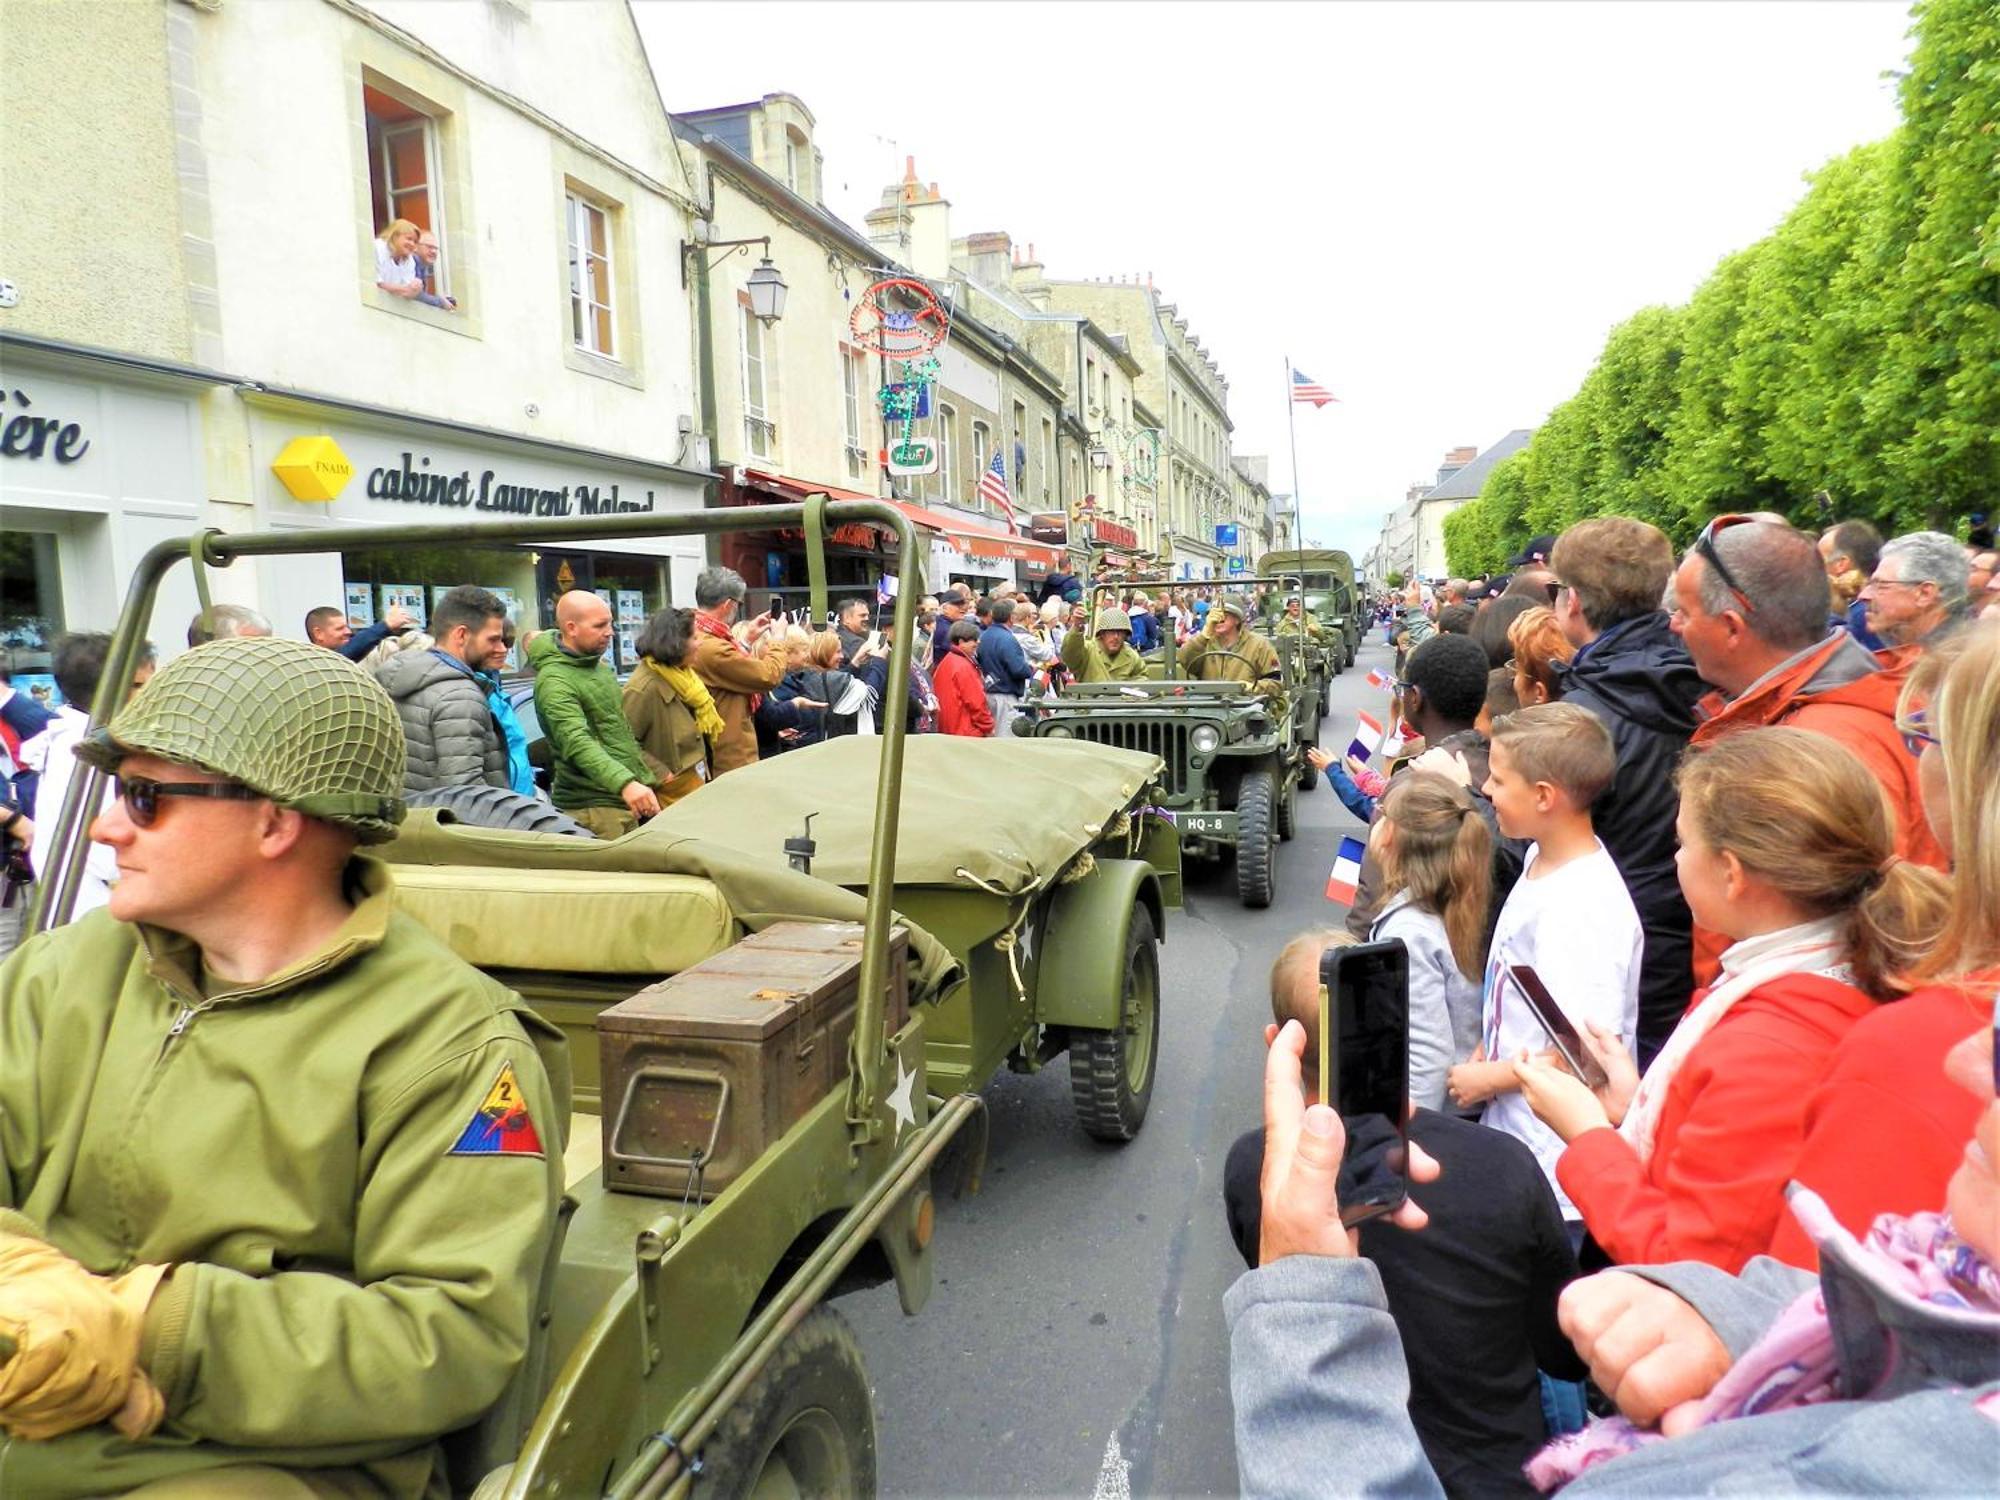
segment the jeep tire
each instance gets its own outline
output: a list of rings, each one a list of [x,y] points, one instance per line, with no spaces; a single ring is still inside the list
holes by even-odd
[[[1280,777],[1277,782],[1278,793],[1275,814],[1275,819],[1278,836],[1281,841],[1290,841],[1297,833],[1297,788],[1289,777]]]
[[[1120,1007],[1121,1025],[1109,1030],[1070,1028],[1069,1061],[1075,1114],[1084,1131],[1098,1140],[1123,1143],[1136,1137],[1147,1111],[1157,1068],[1160,982],[1157,949],[1151,916],[1145,905],[1135,903],[1128,925]]]
[[[505,788],[482,784],[449,786],[411,793],[404,798],[408,808],[430,808],[446,815],[441,821],[497,830],[544,833],[586,838],[594,837],[584,825],[539,799],[523,796]]]
[[[693,1492],[698,1500],[741,1500],[768,1487],[769,1492],[814,1496],[874,1495],[877,1487],[876,1431],[870,1386],[859,1345],[847,1321],[830,1306],[820,1305],[805,1316],[721,1422],[700,1453],[703,1473]]]
[[[1259,909],[1268,907],[1273,899],[1276,834],[1277,777],[1270,769],[1247,772],[1241,780],[1237,800],[1237,857],[1236,876],[1239,899],[1246,908]]]

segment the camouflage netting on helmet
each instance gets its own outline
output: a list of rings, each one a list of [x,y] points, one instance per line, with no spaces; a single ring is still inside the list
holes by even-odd
[[[404,813],[402,794],[407,754],[398,716],[386,693],[370,675],[333,651],[295,641],[266,637],[233,637],[202,645],[173,660],[76,753],[82,761],[112,772],[126,754],[142,753],[186,764],[250,785],[279,804],[349,829],[367,843],[391,839]]]

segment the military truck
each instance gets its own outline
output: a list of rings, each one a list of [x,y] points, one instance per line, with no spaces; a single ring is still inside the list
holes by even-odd
[[[469,826],[438,810],[413,812],[388,846],[397,902],[467,960],[507,983],[565,1034],[550,1077],[575,1080],[564,1143],[567,1190],[536,1295],[531,1347],[507,1390],[479,1422],[445,1439],[454,1494],[476,1497],[866,1495],[875,1491],[875,1418],[861,1351],[827,1298],[893,1279],[906,1313],[920,1310],[932,1285],[932,1165],[969,1124],[963,1174],[976,1186],[986,1127],[975,1087],[1023,1047],[1036,1064],[1068,1046],[1084,1127],[1116,1140],[1136,1132],[1151,1088],[1158,1033],[1158,936],[1179,888],[1173,833],[1142,811],[1160,768],[1153,756],[1049,747],[1017,789],[996,762],[980,783],[1023,834],[997,855],[989,831],[954,819],[950,836],[904,841],[904,710],[916,588],[900,597],[882,737],[848,750],[847,782],[810,778],[829,793],[828,828],[786,829],[738,803],[732,817],[757,832],[748,845],[714,842],[662,821],[617,841]],[[127,682],[164,573],[190,556],[205,606],[207,570],[247,557],[416,544],[571,541],[737,529],[803,528],[815,559],[833,527],[870,522],[896,534],[903,578],[920,576],[915,531],[891,505],[809,502],[696,513],[203,536],[155,547],[138,565],[102,680]],[[55,822],[35,923],[65,919],[82,873],[84,816],[102,782],[81,773]],[[950,864],[932,905],[955,950],[894,909],[898,875]],[[1028,815],[1055,784],[1070,789],[1051,830]],[[817,845],[851,890],[804,869]],[[689,800],[726,813],[729,777]],[[99,722],[117,707],[108,687],[92,707]]]
[[[1353,666],[1367,624],[1362,618],[1362,599],[1356,588],[1353,560],[1343,551],[1327,549],[1268,551],[1259,562],[1272,573],[1297,573],[1304,580],[1305,606],[1331,631],[1337,630],[1347,644],[1341,666]]]
[[[1267,907],[1274,896],[1277,845],[1296,834],[1296,797],[1319,781],[1304,752],[1315,741],[1320,707],[1303,649],[1278,649],[1285,688],[1276,696],[1255,692],[1249,683],[1191,681],[1180,675],[1176,645],[1168,639],[1148,670],[1160,673],[1141,681],[1066,685],[1059,694],[1030,695],[1012,733],[1035,738],[1079,739],[1157,755],[1165,766],[1154,806],[1175,825],[1183,856],[1213,860],[1235,854],[1237,896],[1247,908]],[[1245,584],[1288,583],[1297,594],[1300,580],[1272,576],[1234,580]],[[1171,580],[1142,580],[1119,587],[1167,588]],[[1231,654],[1211,647],[1211,656]]]

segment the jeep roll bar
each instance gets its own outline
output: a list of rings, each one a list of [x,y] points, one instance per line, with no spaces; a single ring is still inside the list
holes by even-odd
[[[1123,580],[1115,584],[1093,583],[1091,613],[1093,620],[1098,607],[1096,600],[1104,593],[1115,595],[1122,590],[1184,587],[1191,585],[1202,587],[1221,587],[1226,592],[1233,592],[1237,586],[1264,583],[1276,583],[1287,586],[1290,593],[1300,599],[1303,612],[1303,579],[1299,574],[1288,573],[1273,575],[1235,576],[1220,580],[1178,580],[1164,578]],[[1172,680],[1178,677],[1178,642],[1163,638],[1162,648],[1166,679]]]

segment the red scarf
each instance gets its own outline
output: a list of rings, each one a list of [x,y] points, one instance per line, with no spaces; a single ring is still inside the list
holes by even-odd
[[[747,657],[751,654],[746,646],[736,638],[732,631],[705,613],[697,611],[693,617],[695,629],[700,633],[725,641],[738,653]],[[759,693],[750,694],[749,711],[754,715],[761,705],[763,695]]]

